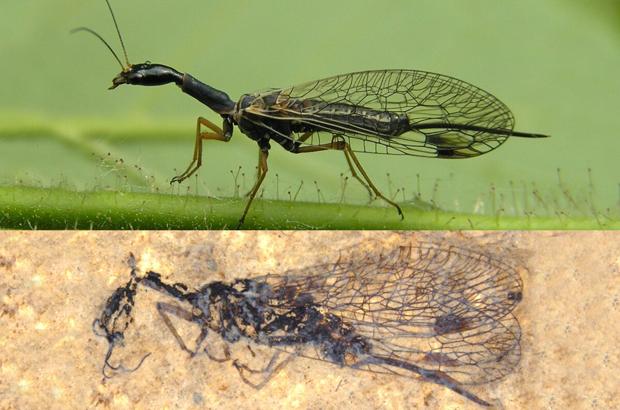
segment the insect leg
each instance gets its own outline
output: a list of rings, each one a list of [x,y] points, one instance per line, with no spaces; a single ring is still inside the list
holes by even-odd
[[[259,147],[258,154],[258,160],[256,168],[256,179],[258,180],[259,176],[260,178],[261,171],[262,151]],[[244,196],[245,198],[249,197],[252,192],[254,188],[254,185]]]
[[[324,144],[313,146],[300,147],[295,153],[307,153],[314,152],[323,151],[331,149],[342,150],[345,154],[345,158],[349,167],[351,173],[354,178],[358,180],[358,182],[368,190],[369,195],[372,200],[372,195],[373,193],[369,186],[359,177],[346,151],[337,147],[337,143],[335,144],[333,140],[332,143]],[[308,139],[308,137],[313,133],[309,132],[301,136],[297,141],[303,142]]]
[[[218,362],[224,362],[229,361],[231,357],[230,350],[228,346],[228,344],[224,344],[223,347],[224,354],[224,358],[219,358],[212,355],[206,346],[203,350],[209,359]]]
[[[179,183],[193,175],[200,167],[202,163],[202,146],[203,140],[217,140],[227,142],[230,140],[231,136],[226,134],[222,129],[213,123],[202,117],[198,117],[196,128],[196,137],[193,158],[186,170],[181,174],[171,179],[170,183],[179,182]],[[201,125],[205,126],[214,132],[201,132]]]
[[[353,176],[361,182],[367,189],[370,188],[374,194],[396,208],[399,215],[404,219],[403,213],[399,205],[385,197],[374,185],[366,172],[350,147],[350,145],[339,136],[334,136],[331,143],[313,146],[301,147],[295,153],[305,153],[321,151],[330,149],[343,151]],[[367,184],[363,183],[355,171],[354,163],[355,165],[364,178]]]
[[[352,175],[363,187],[367,189],[369,196],[372,201],[373,198],[373,192],[369,186],[358,176],[357,172],[356,172],[350,157],[347,151],[348,150],[344,150],[345,158],[349,167],[350,171]]]
[[[276,351],[265,368],[260,370],[252,369],[246,365],[241,363],[237,360],[233,361],[233,365],[237,370],[242,380],[247,384],[256,389],[261,389],[266,384],[283,368],[292,360],[294,356],[288,353],[286,358],[278,362],[281,352],[280,351]],[[262,380],[257,383],[250,381],[244,373],[245,372],[252,374],[259,374],[263,375]]]
[[[243,223],[248,212],[250,206],[267,173],[268,169],[267,161],[268,155],[268,151],[263,149],[259,148],[259,152],[258,171],[257,179],[252,189],[248,194],[249,198],[241,218],[240,219],[236,228],[238,229]]]
[[[360,172],[376,196],[381,198],[388,203],[396,208],[398,213],[401,217],[401,219],[405,219],[403,213],[399,205],[385,197],[375,186],[350,147],[350,145],[344,141],[341,142],[344,144],[344,148],[345,156],[349,157],[357,167]]]
[[[102,368],[102,374],[106,380],[113,377],[113,373],[112,375],[106,373],[106,369],[110,369],[114,372],[127,372],[131,373],[139,369],[148,356],[150,356],[150,352],[145,354],[138,363],[137,365],[132,368],[126,368],[124,365],[120,364],[116,366],[112,365],[109,361],[115,347],[115,343],[110,343],[104,359],[104,364]]]
[[[346,160],[352,175],[363,187],[367,189],[369,196],[372,200],[373,196],[373,192],[370,188],[359,176],[345,150],[344,152]],[[297,153],[322,151],[329,149],[334,149],[333,146],[334,142],[332,139],[332,143],[315,146],[306,147],[302,147],[298,149]],[[304,143],[308,138],[314,134],[314,132],[310,131],[305,133],[297,139],[297,143],[298,142]]]
[[[188,348],[172,323],[168,314],[171,314],[187,321],[195,323],[197,322],[196,317],[190,312],[175,305],[161,302],[158,302],[156,306],[158,311],[164,322],[177,341],[182,350],[186,351],[192,357],[196,355],[201,344],[207,336],[207,330],[203,327],[200,334],[197,339],[196,344],[196,349],[192,351]]]
[[[310,131],[306,132],[299,137],[297,138],[296,142],[304,143],[302,142],[304,142],[314,134],[314,131]]]

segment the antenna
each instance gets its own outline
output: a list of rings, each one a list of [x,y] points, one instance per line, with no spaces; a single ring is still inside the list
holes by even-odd
[[[109,0],[105,0],[111,14],[117,33],[124,53],[125,59],[127,66],[130,66],[126,50],[122,36],[120,31],[112,8],[110,4]]]
[[[77,32],[84,31],[92,34],[101,40],[114,56],[118,62],[121,66],[122,69],[125,70],[125,66],[122,63],[118,56],[108,43],[103,39],[103,37],[93,30],[89,28],[85,27],[81,27],[73,29],[69,33],[73,34]]]

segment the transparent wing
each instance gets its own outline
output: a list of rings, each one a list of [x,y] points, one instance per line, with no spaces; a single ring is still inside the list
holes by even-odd
[[[279,90],[272,90],[258,95],[245,111],[258,117],[286,120],[305,125],[316,133],[303,144],[317,145],[331,142],[334,133],[348,140],[354,151],[372,153],[413,155],[429,157],[462,158],[477,156],[497,148],[511,135],[514,125],[513,115],[505,105],[492,95],[468,83],[445,75],[415,70],[377,70],[340,75]],[[260,124],[260,120],[253,121]]]
[[[520,327],[511,312],[522,298],[522,283],[518,272],[511,266],[486,255],[457,247],[425,243],[415,246],[402,247],[385,253],[368,254],[355,260],[346,259],[337,262],[289,272],[284,275],[263,277],[275,294],[271,302],[276,308],[294,308],[296,300],[307,300],[311,297],[315,304],[340,317],[358,333],[372,341],[372,356],[393,359],[444,372],[459,382],[465,384],[483,383],[498,379],[511,371],[519,360]],[[404,368],[370,365],[367,370],[389,373],[407,373]],[[321,357],[319,352],[315,352],[316,357]]]

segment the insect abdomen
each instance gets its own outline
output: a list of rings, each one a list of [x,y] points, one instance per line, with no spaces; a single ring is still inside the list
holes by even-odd
[[[382,111],[369,108],[363,106],[340,103],[330,103],[314,100],[302,100],[287,104],[286,111],[292,111],[299,115],[302,121],[315,125],[319,129],[324,128],[331,131],[340,131],[361,134],[372,134],[384,137],[397,136],[410,130],[410,123],[407,115],[388,111]]]

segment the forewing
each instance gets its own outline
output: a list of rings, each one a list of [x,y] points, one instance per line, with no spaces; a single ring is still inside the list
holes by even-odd
[[[282,308],[293,308],[299,300],[307,301],[312,298],[313,303],[340,317],[358,333],[372,341],[372,355],[376,357],[388,357],[442,371],[464,384],[480,383],[498,379],[511,370],[518,361],[520,332],[518,322],[510,313],[521,299],[522,283],[518,272],[510,265],[481,253],[453,246],[424,243],[375,253],[361,253],[355,261],[347,257],[335,263],[315,266],[278,276],[268,276],[264,278],[274,292],[273,305]],[[374,371],[400,373],[398,368],[383,366],[383,370],[371,365]]]
[[[303,143],[314,145],[329,143],[335,133],[347,139],[354,151],[371,153],[398,154],[432,157],[464,158],[484,154],[502,144],[514,126],[514,119],[509,109],[499,100],[484,90],[463,81],[445,75],[415,70],[379,70],[344,74],[262,94],[247,108],[247,112],[263,117],[297,122],[321,130]],[[487,130],[466,130],[453,128],[449,125],[473,126]]]

